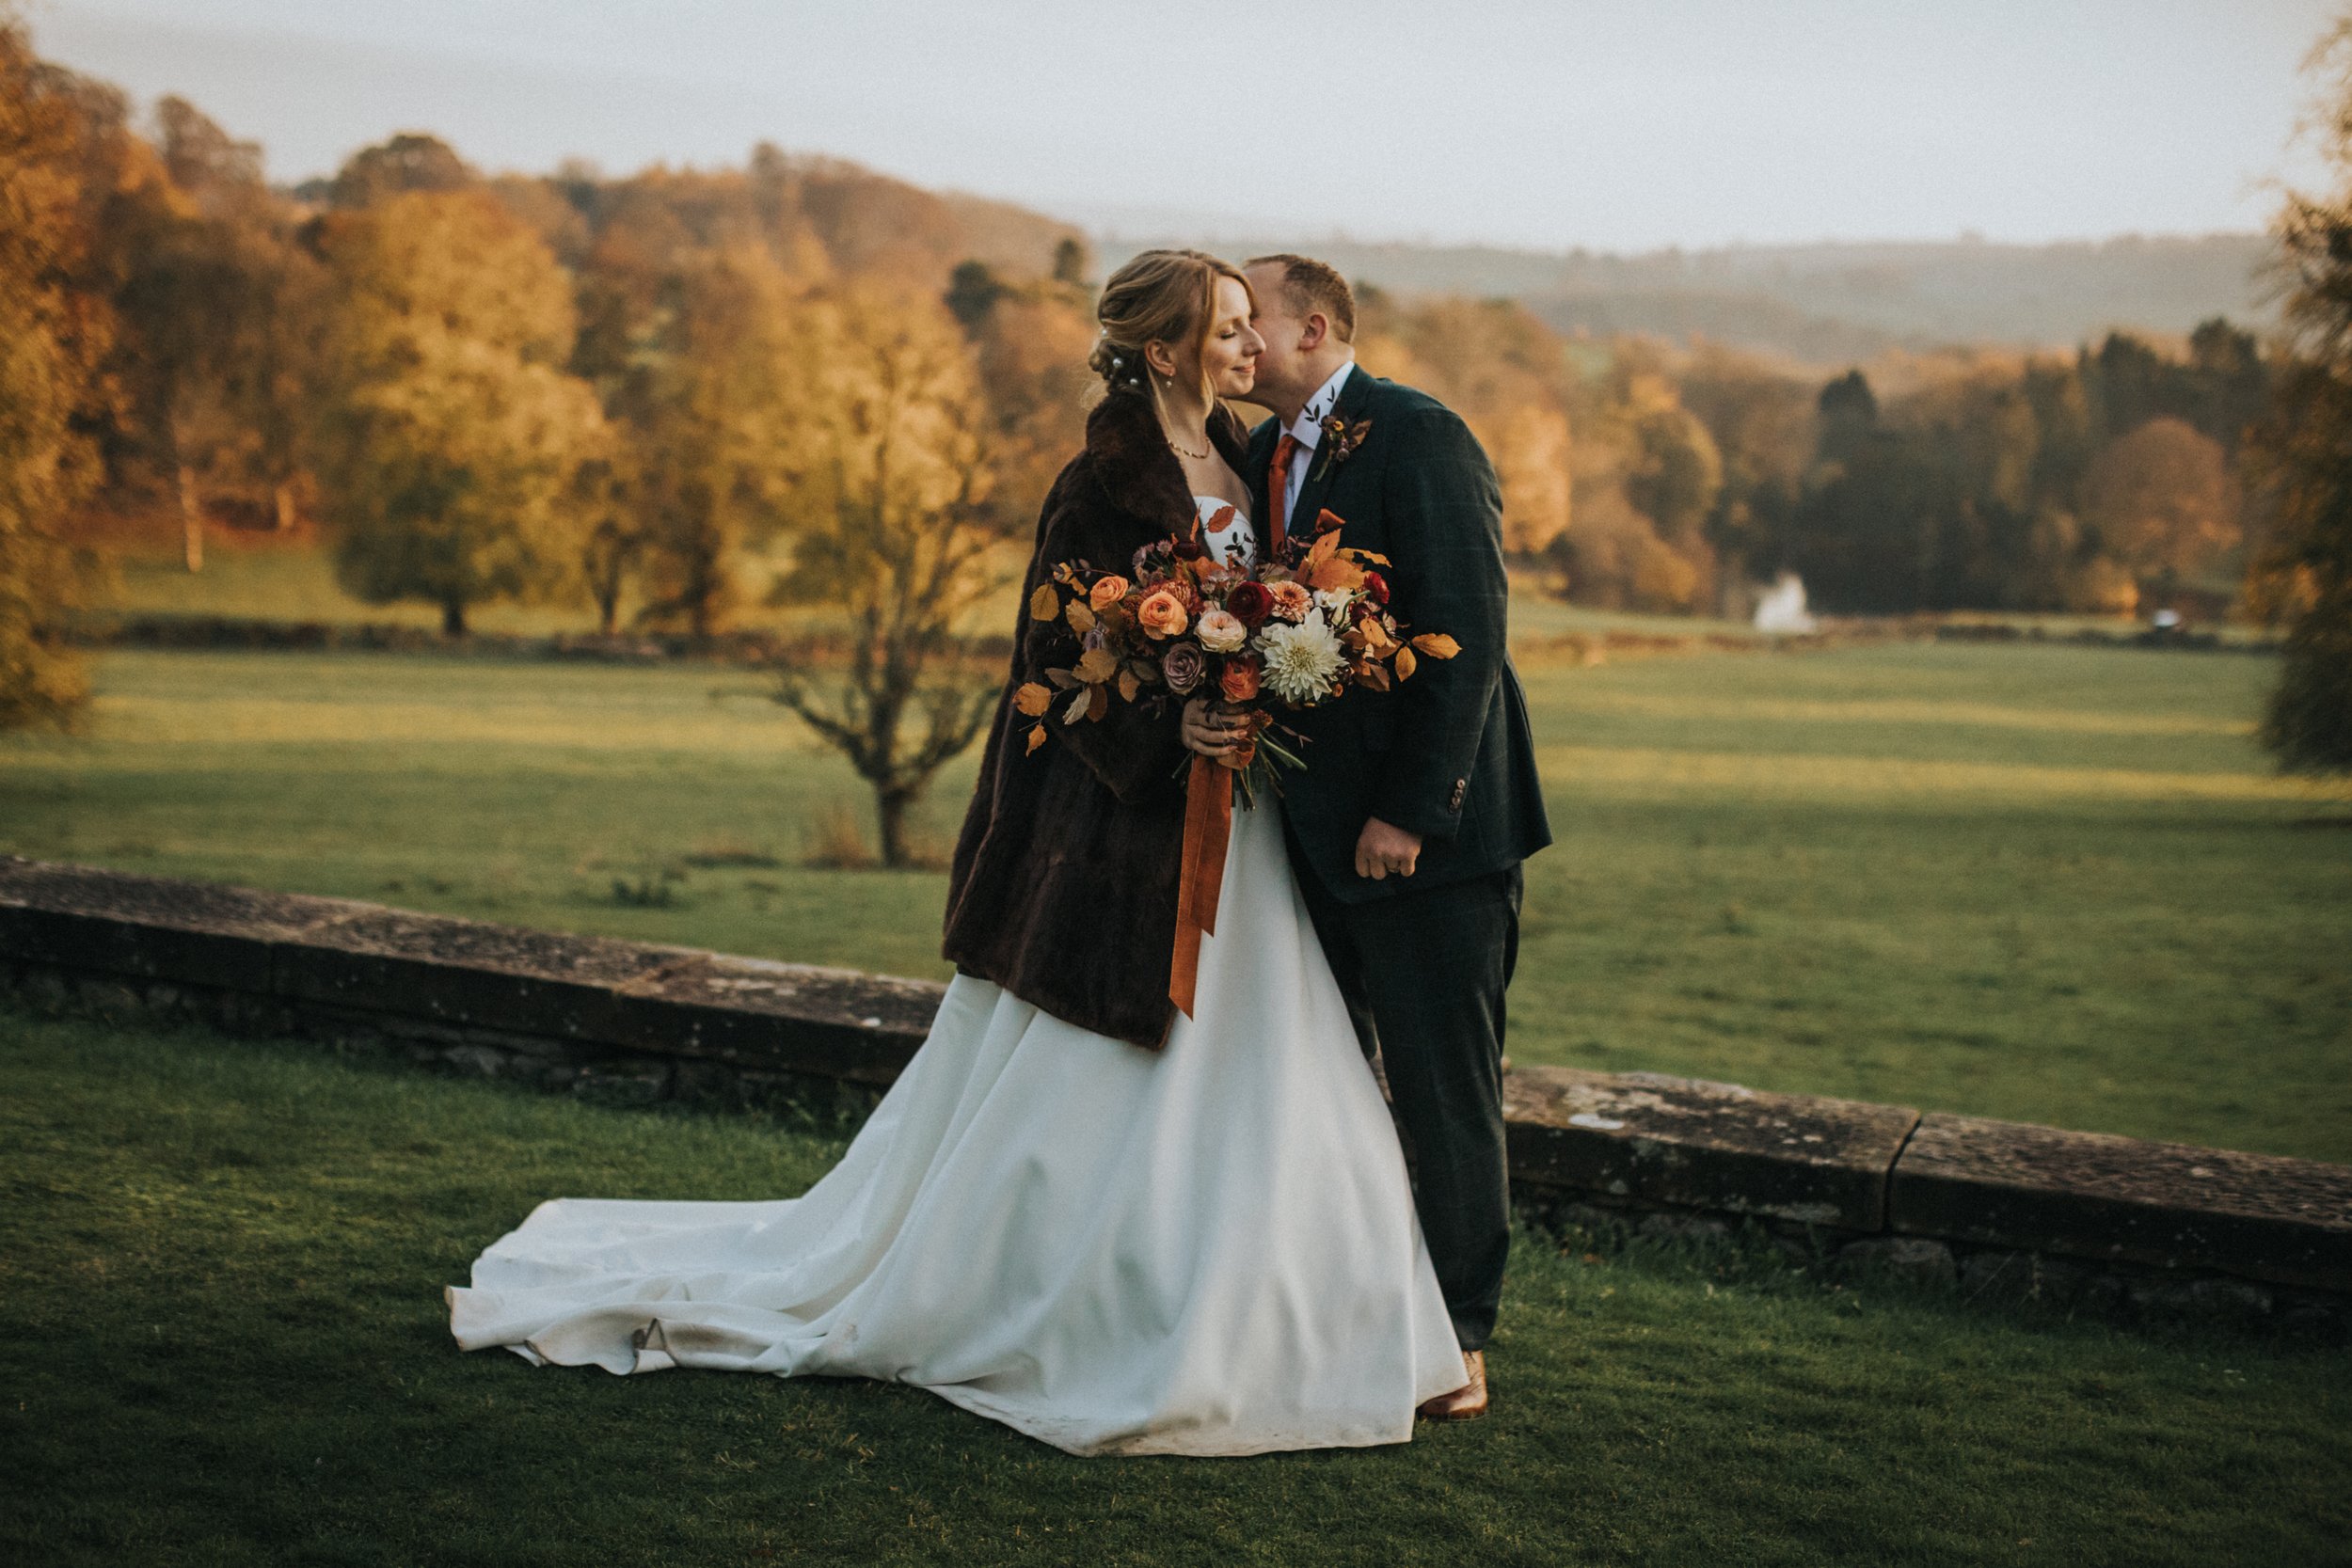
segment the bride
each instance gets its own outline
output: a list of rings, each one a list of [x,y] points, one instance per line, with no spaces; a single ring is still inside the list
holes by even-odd
[[[1233,815],[1215,934],[1202,939],[1190,1017],[1168,1001],[1179,873],[1184,748],[1216,756],[1240,736],[1199,700],[1178,713],[1120,703],[1103,722],[1048,726],[1051,742],[1031,756],[1009,691],[1040,674],[1044,645],[1019,646],[952,864],[944,949],[957,969],[927,1039],[834,1169],[800,1198],[723,1202],[551,1198],[485,1250],[446,1296],[458,1345],[628,1374],[677,1367],[887,1379],[912,1385],[1073,1453],[1232,1454],[1407,1441],[1418,1405],[1461,1387],[1467,1370],[1419,1227],[1397,1138],[1295,881],[1272,795]],[[1176,533],[1245,562],[1259,549],[1240,466],[1245,433],[1223,401],[1251,391],[1259,348],[1248,282],[1232,266],[1195,251],[1151,251],[1122,266],[1104,289],[1094,365],[1108,388],[1045,503],[1022,602],[1057,561],[1123,569],[1138,546]]]

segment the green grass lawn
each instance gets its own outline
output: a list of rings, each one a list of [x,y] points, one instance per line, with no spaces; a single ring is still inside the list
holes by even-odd
[[[365,624],[438,631],[440,607],[415,599],[373,605],[351,595],[337,579],[331,545],[308,534],[285,540],[214,528],[204,566],[193,574],[183,565],[175,521],[167,537],[154,533],[118,543],[113,554],[115,579],[103,606],[92,606],[92,618],[102,623],[118,616],[206,617],[350,626]],[[788,549],[774,542],[746,546],[739,558],[738,625],[774,629],[821,629],[840,624],[840,614],[814,607],[774,608],[764,603],[770,586],[789,562]],[[541,603],[489,602],[469,609],[469,626],[473,632],[518,637],[579,636],[596,630],[596,613],[583,599]],[[1015,616],[1014,597],[1026,553],[1009,546],[996,562],[1012,579],[975,620],[972,630],[1001,633]],[[619,626],[627,631],[645,601],[642,583],[627,584],[617,609]]]
[[[2272,777],[2249,733],[2274,664],[2260,658],[2073,647],[1899,644],[1781,655],[1716,655],[1525,670],[1558,844],[1532,862],[1510,1040],[1515,1061],[1659,1071],[2262,1150],[2352,1161],[2352,836],[2344,795]],[[935,977],[943,876],[805,869],[803,847],[826,816],[867,809],[850,770],[771,701],[757,673],[708,666],[609,667],[397,656],[112,652],[93,661],[98,694],[85,736],[0,738],[0,851],[373,900],[499,920]],[[950,842],[974,774],[970,756],[946,772],[915,823],[935,847]],[[620,902],[614,882],[668,888],[666,906]]]
[[[305,1046],[0,1014],[0,1558],[24,1565],[919,1562],[1524,1564],[2311,1565],[2352,1561],[2352,1358],[2201,1331],[2154,1337],[2043,1314],[1994,1311],[1883,1281],[1836,1287],[1755,1244],[1518,1241],[1494,1356],[1497,1414],[1391,1449],[1227,1460],[1075,1460],[904,1387],[679,1371],[629,1380],[453,1348],[440,1295],[481,1248],[551,1195],[762,1199],[799,1192],[838,1155],[839,1133],[750,1117],[612,1111],[494,1085],[341,1062]]]

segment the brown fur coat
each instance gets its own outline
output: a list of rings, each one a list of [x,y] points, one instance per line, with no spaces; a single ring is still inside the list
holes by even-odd
[[[1011,690],[1041,674],[1056,645],[1051,630],[1027,619],[1026,599],[1057,562],[1074,560],[1125,575],[1138,546],[1197,528],[1197,505],[1148,398],[1133,390],[1106,397],[1088,420],[1085,449],[1061,470],[1043,505],[1033,556],[1024,583],[1015,653],[953,859],[942,952],[961,971],[992,981],[1050,1014],[1095,1033],[1154,1049],[1164,1042],[1174,1011],[1166,992],[1173,946],[1183,811],[1178,707],[1172,703],[1113,704],[1104,721],[1067,725],[1049,715],[1047,744],[1026,755],[1028,721],[1011,709]],[[1246,432],[1222,406],[1209,423],[1212,441],[1240,473]]]

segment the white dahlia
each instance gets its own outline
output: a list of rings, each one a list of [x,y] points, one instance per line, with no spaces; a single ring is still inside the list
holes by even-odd
[[[1265,660],[1262,677],[1264,687],[1295,705],[1311,704],[1329,694],[1345,662],[1343,647],[1328,625],[1317,616],[1299,624],[1271,623],[1259,634],[1258,642]]]

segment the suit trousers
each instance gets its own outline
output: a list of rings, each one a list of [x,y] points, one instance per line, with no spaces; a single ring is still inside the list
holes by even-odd
[[[1367,1053],[1378,1053],[1412,1164],[1417,1211],[1458,1340],[1465,1351],[1482,1348],[1493,1331],[1511,1238],[1502,1082],[1506,989],[1516,966],[1524,869],[1516,863],[1473,878],[1350,905],[1332,896],[1313,871],[1301,865],[1298,881],[1311,918]]]

